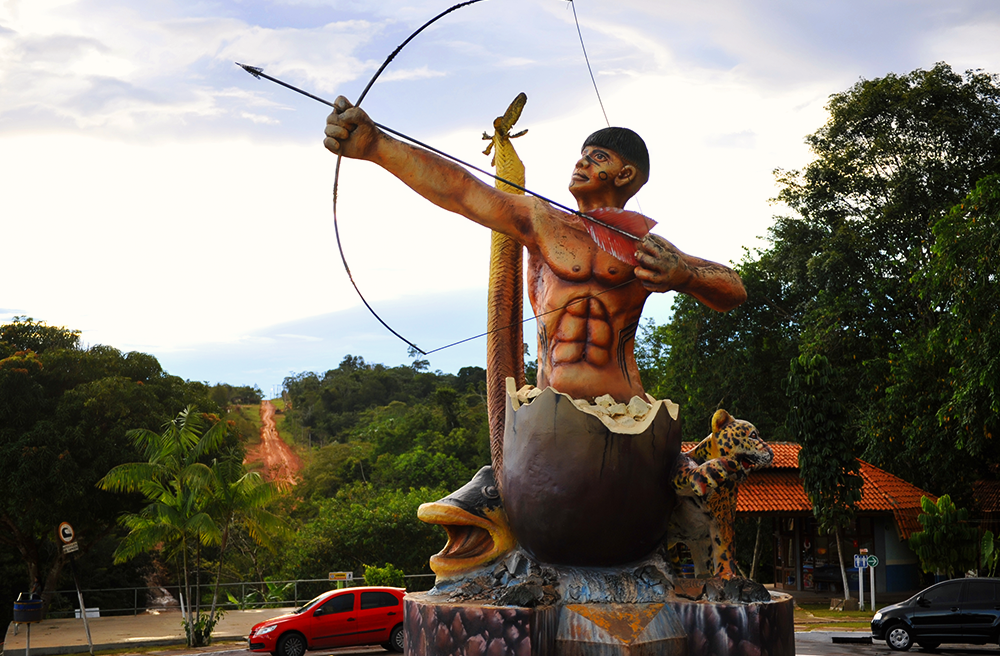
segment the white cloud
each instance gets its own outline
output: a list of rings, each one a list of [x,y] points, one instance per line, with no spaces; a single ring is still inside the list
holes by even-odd
[[[0,227],[23,247],[7,250],[1,304],[10,311],[85,330],[84,339],[161,354],[187,352],[193,368],[205,344],[253,345],[263,352],[290,343],[326,347],[332,360],[340,340],[377,362],[385,352],[404,361],[406,350],[376,324],[349,334],[335,323],[268,332],[267,327],[350,310],[360,304],[342,269],[333,234],[330,195],[335,159],[320,146],[325,108],[266,81],[252,80],[232,62],[246,62],[321,96],[357,95],[366,79],[409,33],[442,8],[435,0],[287,0],[271,3],[131,2],[127,0],[5,0],[0,6],[0,173],[4,201]],[[1000,8],[981,0],[847,3],[623,0],[577,5],[587,49],[612,122],[632,126],[647,138],[653,158],[652,182],[637,197],[642,210],[660,222],[658,231],[689,252],[720,261],[736,260],[771,225],[774,167],[798,168],[810,159],[802,138],[823,125],[826,98],[858,80],[949,61],[956,69],[1000,70]],[[480,136],[520,90],[530,98],[518,127],[531,131],[516,144],[528,167],[528,187],[567,204],[566,181],[583,136],[604,124],[579,47],[570,5],[560,0],[507,0],[456,11],[414,40],[392,63],[366,106],[376,119],[484,167]],[[488,231],[436,209],[371,164],[344,162],[340,194],[340,229],[352,274],[370,302],[396,321],[424,328],[429,342],[449,331],[419,305],[431,293],[475,299],[487,276]],[[267,364],[270,377],[310,367],[300,350],[295,359]],[[665,318],[670,296],[650,301],[656,317]]]

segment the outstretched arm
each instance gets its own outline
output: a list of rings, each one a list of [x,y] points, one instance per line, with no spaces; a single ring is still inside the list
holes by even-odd
[[[502,192],[480,181],[463,168],[435,154],[400,141],[380,131],[364,111],[351,105],[342,95],[334,102],[335,108],[327,118],[324,144],[329,151],[348,157],[367,160],[377,164],[394,175],[423,197],[442,208],[462,215],[476,222],[527,244],[532,234],[530,215],[534,199]]]
[[[746,300],[746,293],[738,274],[730,268],[720,264],[685,254],[668,241],[657,235],[648,234],[639,243],[636,254],[639,263],[634,273],[647,290],[657,292],[676,291],[688,294],[714,310],[725,312],[738,306]]]

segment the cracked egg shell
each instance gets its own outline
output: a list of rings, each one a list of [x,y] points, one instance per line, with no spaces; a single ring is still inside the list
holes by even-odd
[[[528,404],[521,405],[508,395],[503,449],[502,496],[511,529],[522,548],[542,562],[561,565],[608,566],[630,563],[649,555],[664,537],[675,502],[670,476],[680,449],[680,430],[676,405],[667,400],[655,401],[645,419],[626,429],[616,430],[591,413],[580,410],[569,396],[548,387]]]

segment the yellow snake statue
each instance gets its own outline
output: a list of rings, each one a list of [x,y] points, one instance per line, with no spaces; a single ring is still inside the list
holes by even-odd
[[[518,389],[524,385],[524,349],[522,333],[522,244],[498,232],[493,232],[491,244],[487,328],[487,401],[490,432],[491,466],[483,467],[468,484],[443,499],[419,506],[418,516],[422,521],[443,526],[449,538],[441,552],[431,557],[430,564],[439,584],[458,580],[496,561],[517,544],[511,532],[498,489],[503,463],[504,422],[507,402],[506,378],[513,378]],[[483,153],[489,155],[492,150],[498,176],[522,187],[525,182],[524,167],[510,141],[525,133],[511,134],[511,129],[519,117],[528,97],[521,92],[502,116],[494,120],[494,135],[483,134],[483,139],[491,141]],[[498,180],[496,188],[511,193],[524,193]]]
[[[522,245],[506,235],[493,231],[491,241],[488,299],[487,334],[487,392],[491,455],[494,478],[499,486],[502,479],[504,422],[506,406],[506,378],[512,377],[518,390],[525,384],[522,324],[523,301],[522,296]],[[512,135],[511,130],[521,114],[528,97],[522,92],[514,100],[503,115],[494,120],[494,132],[492,136],[484,132],[483,139],[491,141],[483,153],[488,155],[493,151],[493,164],[499,177],[525,187],[525,168],[510,140],[525,134],[527,129]],[[503,191],[515,194],[524,192],[497,179],[495,187]]]

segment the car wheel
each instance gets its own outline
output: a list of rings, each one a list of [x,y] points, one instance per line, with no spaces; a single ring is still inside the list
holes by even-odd
[[[391,632],[389,641],[387,644],[388,649],[401,654],[404,650],[405,645],[403,625],[399,624],[394,627]]]
[[[303,656],[307,648],[305,638],[299,633],[292,632],[284,635],[280,638],[277,644],[277,650],[278,656]]]
[[[890,649],[897,651],[904,651],[909,650],[913,642],[912,637],[909,629],[904,624],[897,624],[890,628],[886,635],[886,642]]]

